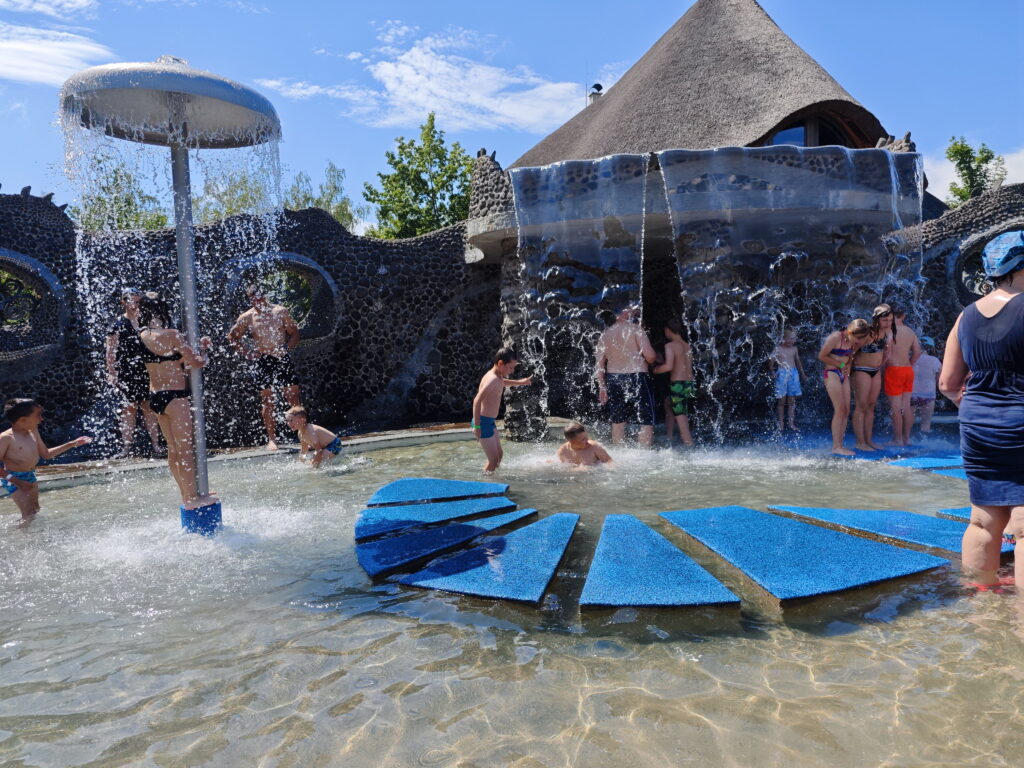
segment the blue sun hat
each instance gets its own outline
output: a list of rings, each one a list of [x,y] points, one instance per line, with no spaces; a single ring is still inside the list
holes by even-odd
[[[1024,268],[1024,231],[1017,230],[1004,233],[994,238],[983,249],[983,264],[986,276],[992,278],[1003,276],[1017,269]]]
[[[929,336],[921,336],[919,339],[920,344],[928,349],[933,350],[936,348],[936,344],[933,338]]]

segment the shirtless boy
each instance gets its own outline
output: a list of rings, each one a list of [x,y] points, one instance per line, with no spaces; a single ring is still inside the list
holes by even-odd
[[[506,386],[527,386],[532,384],[532,377],[516,380],[507,378],[514,370],[518,362],[512,349],[503,347],[496,352],[493,366],[481,379],[478,390],[472,404],[472,427],[487,460],[483,470],[485,474],[493,473],[498,467],[503,457],[503,452],[495,423],[500,408],[502,394]]]
[[[291,407],[286,413],[286,422],[289,427],[298,433],[300,444],[299,460],[309,460],[313,468],[319,468],[325,461],[329,461],[342,452],[343,445],[340,437],[324,427],[309,422],[308,413],[302,405]]]
[[[84,436],[51,449],[44,444],[38,433],[38,426],[43,420],[43,408],[34,400],[26,398],[17,398],[6,401],[3,413],[13,427],[0,434],[0,494],[10,496],[20,511],[23,523],[29,520],[39,511],[39,499],[38,482],[34,471],[40,460],[54,458],[72,449],[90,443],[92,438]]]
[[[245,291],[253,307],[241,314],[227,335],[228,340],[236,351],[246,359],[254,361],[254,379],[260,391],[262,419],[268,436],[267,449],[277,450],[275,419],[274,414],[275,403],[274,388],[282,388],[289,406],[300,405],[300,390],[296,372],[288,353],[297,345],[300,339],[299,329],[286,307],[270,303],[259,286],[251,285]],[[247,344],[242,342],[248,334],[252,341]]]
[[[914,417],[911,401],[914,384],[914,373],[913,366],[922,354],[921,345],[915,332],[905,325],[905,312],[894,309],[894,322],[889,354],[884,371],[884,390],[889,400],[893,434],[891,444],[900,447],[908,445]]]
[[[686,446],[692,447],[694,442],[690,432],[688,416],[692,402],[695,396],[690,345],[683,338],[681,324],[676,319],[671,319],[665,324],[664,331],[667,341],[664,354],[665,362],[654,369],[654,373],[670,373],[668,404],[682,440]],[[671,421],[666,428],[670,445],[672,441]]]
[[[653,443],[654,423],[654,403],[648,366],[656,361],[656,354],[647,335],[638,323],[639,307],[630,305],[618,313],[613,324],[603,332],[596,350],[596,376],[599,386],[599,403],[608,403],[612,424],[612,442],[617,445],[624,440],[627,420],[640,425],[638,438],[641,445],[649,446]]]
[[[796,431],[795,418],[796,398],[802,396],[801,384],[804,374],[796,345],[796,331],[792,328],[785,328],[780,344],[776,346],[769,363],[774,370],[777,405],[778,432],[782,432],[787,425],[790,430]]]
[[[589,439],[585,427],[578,423],[573,423],[564,428],[563,433],[567,441],[558,448],[557,457],[560,462],[581,467],[593,466],[604,463],[612,463],[611,457],[600,443]]]

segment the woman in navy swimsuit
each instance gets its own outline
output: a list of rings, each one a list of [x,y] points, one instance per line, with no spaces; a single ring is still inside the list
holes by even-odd
[[[963,568],[978,587],[990,587],[1000,584],[998,573],[1002,533],[1007,529],[1016,536],[1015,575],[1019,583],[1024,577],[1024,297],[1024,230],[1000,234],[985,247],[983,258],[986,275],[995,286],[993,291],[962,311],[948,338],[939,384],[942,393],[958,405],[962,452],[972,506],[971,521],[963,537],[962,552]]]

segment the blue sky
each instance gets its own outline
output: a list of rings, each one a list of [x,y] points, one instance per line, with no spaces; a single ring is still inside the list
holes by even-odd
[[[439,126],[471,153],[484,146],[505,166],[584,106],[586,86],[596,81],[609,85],[691,6],[692,0],[466,2],[462,0],[354,2],[249,0],[0,0],[0,182],[7,193],[31,183],[35,192],[55,191],[57,201],[69,201],[74,193],[61,174],[62,140],[54,119],[60,82],[79,68],[112,61],[148,61],[167,53],[259,89],[276,104],[283,126],[282,158],[286,180],[302,169],[317,182],[328,159],[347,170],[349,194],[359,199],[363,181],[374,181],[396,136],[412,136],[431,108],[437,112]],[[954,133],[1006,155],[1010,181],[1024,182],[1024,0],[861,0],[841,3],[818,0],[762,0],[762,5],[789,36],[820,63],[894,135],[910,130],[926,160],[932,190],[942,197],[951,172],[941,159],[945,145]]]

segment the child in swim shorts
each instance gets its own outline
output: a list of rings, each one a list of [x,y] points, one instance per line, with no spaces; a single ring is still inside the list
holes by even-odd
[[[308,412],[302,405],[291,407],[286,413],[286,424],[297,433],[300,439],[300,445],[299,460],[310,460],[311,466],[318,468],[342,452],[343,446],[340,436],[321,426],[309,422]]]
[[[795,418],[796,398],[802,396],[801,381],[804,376],[796,342],[796,331],[792,328],[785,328],[781,342],[776,347],[769,361],[775,372],[775,396],[777,400],[777,421],[778,431],[782,432],[786,426],[791,430],[796,431]]]

